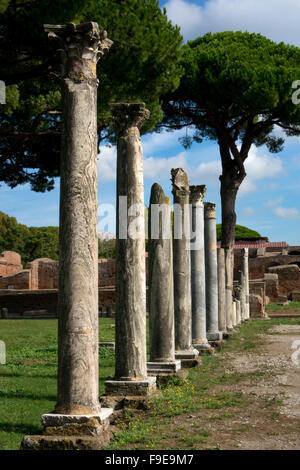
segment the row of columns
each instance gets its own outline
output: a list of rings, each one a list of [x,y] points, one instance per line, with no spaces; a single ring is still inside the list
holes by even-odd
[[[215,204],[204,203],[204,232],[203,227],[203,208],[204,186],[190,188],[186,173],[181,169],[172,169],[172,178],[174,202],[181,211],[181,226],[190,225],[189,214],[184,208],[192,203],[192,227],[199,236],[199,248],[190,252],[190,236],[184,229],[181,237],[175,237],[172,251],[172,239],[165,240],[160,225],[158,240],[150,240],[149,250],[150,310],[150,363],[147,371],[146,338],[146,293],[143,158],[139,129],[150,116],[143,103],[116,103],[111,106],[117,138],[117,195],[116,298],[115,377],[105,383],[107,395],[149,395],[156,389],[156,378],[150,375],[151,363],[169,364],[173,372],[180,366],[178,359],[197,356],[198,352],[193,346],[208,347],[208,340],[220,339],[220,324],[225,321],[225,312],[218,309],[218,281]],[[55,426],[61,429],[71,423],[82,425],[94,416],[103,427],[113,410],[103,410],[99,402],[98,346],[97,191],[97,61],[113,45],[104,31],[100,31],[96,22],[77,25],[46,25],[45,29],[51,37],[59,40],[62,59],[62,72],[63,116],[60,193],[60,243],[58,325],[58,396],[55,411],[41,417],[45,428]],[[151,203],[165,204],[169,207],[169,201],[157,184],[152,188]],[[241,301],[241,315],[247,315],[247,302],[246,275],[242,280],[245,302]],[[230,294],[232,310],[232,279],[229,283],[225,255],[226,298]],[[233,323],[226,307],[227,329]]]

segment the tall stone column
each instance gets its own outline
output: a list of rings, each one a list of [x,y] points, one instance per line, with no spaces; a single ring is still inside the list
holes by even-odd
[[[114,380],[105,381],[106,395],[150,395],[155,389],[155,377],[147,377],[146,356],[146,284],[145,261],[145,234],[143,168],[143,155],[139,130],[150,114],[143,103],[115,103],[111,105],[117,137],[117,227],[116,234],[117,238],[116,277],[116,309],[115,313],[116,343],[115,375]]]
[[[206,282],[206,305],[207,327],[207,337],[209,341],[218,341],[223,338],[219,331],[218,320],[218,291],[217,258],[217,247],[216,224],[216,213],[215,215],[216,204],[209,202],[204,202],[204,225],[205,247],[205,260]]]
[[[191,285],[192,307],[192,341],[193,347],[200,351],[211,347],[207,339],[206,332],[206,318],[205,273],[204,229],[204,208],[203,199],[206,193],[206,185],[200,185],[198,186],[190,186],[190,202],[192,209],[191,232],[194,238],[191,242]]]
[[[239,283],[240,291],[241,311],[241,315],[242,321],[246,321],[248,319],[247,316],[246,297],[245,284],[244,275],[243,271],[239,271]]]
[[[232,257],[231,250],[227,248],[225,250],[225,269],[226,291],[226,319],[227,331],[230,332],[233,330],[233,323],[232,319],[233,315],[232,308],[232,291],[233,287],[232,272]]]
[[[217,248],[218,274],[218,301],[219,323],[219,329],[222,333],[226,332],[226,290],[225,267],[225,252],[223,248]]]
[[[236,303],[234,299],[232,302],[232,320],[233,326],[236,326],[237,324],[237,316]]]
[[[64,426],[81,424],[80,434],[84,434],[84,423],[93,417],[99,432],[99,426],[107,421],[107,413],[100,410],[98,385],[99,381],[98,372],[98,246],[97,227],[98,223],[97,178],[97,89],[98,83],[96,71],[97,60],[113,45],[104,31],[100,31],[97,23],[90,22],[76,25],[72,23],[67,25],[45,25],[45,30],[51,38],[58,40],[62,59],[62,132],[60,186],[60,236],[59,247],[60,253],[59,274],[58,325],[58,396],[55,412],[42,416],[42,423],[45,427],[46,433],[48,428],[59,427],[53,434],[68,433]],[[64,440],[66,449],[81,448],[81,444],[71,439],[57,436],[50,444],[48,448],[55,448],[57,441]],[[34,446],[34,440],[31,435],[29,446]],[[44,436],[38,448],[43,448]],[[26,449],[26,437],[22,445]],[[100,445],[94,443],[96,449]],[[86,438],[82,437],[81,442]]]
[[[174,303],[173,270],[173,256],[171,230],[171,215],[170,198],[165,196],[163,189],[159,184],[153,183],[151,190],[148,224],[148,275],[149,297],[149,331],[150,353],[150,362],[147,363],[147,370],[149,375],[154,375],[165,374],[175,372],[181,367],[180,361],[175,359]]]
[[[245,310],[246,308],[245,315],[245,319],[249,319],[250,318],[250,314],[249,293],[249,275],[248,254],[248,248],[244,248],[243,250],[242,248],[242,258],[241,269],[243,272],[244,281],[245,301]]]
[[[191,283],[190,260],[190,245],[189,241],[190,233],[189,200],[189,187],[188,178],[183,169],[178,168],[171,171],[172,181],[172,191],[174,199],[174,249],[173,258],[174,280],[174,301],[175,323],[175,355],[176,359],[194,359],[199,353],[192,345],[192,333],[191,329],[192,325],[191,308]]]

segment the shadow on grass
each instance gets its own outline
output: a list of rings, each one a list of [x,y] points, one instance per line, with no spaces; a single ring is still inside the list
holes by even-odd
[[[36,378],[41,379],[55,379],[57,378],[57,374],[48,375],[44,374],[30,374],[30,375],[25,373],[21,374],[22,373],[13,373],[7,372],[9,373],[0,373],[0,378],[3,377],[3,378],[12,377],[23,377],[27,379],[29,378],[32,379]]]
[[[29,424],[22,423],[18,424],[6,423],[1,423],[0,421],[0,431],[9,432],[29,434],[36,434],[41,432],[41,426],[37,426]]]
[[[39,401],[43,399],[51,401],[55,401],[58,397],[55,395],[44,395],[39,392],[37,392],[37,394],[28,393],[24,392],[11,392],[13,391],[7,392],[1,392],[0,390],[0,399],[3,398],[10,399],[15,398],[22,399],[35,400],[39,400]]]

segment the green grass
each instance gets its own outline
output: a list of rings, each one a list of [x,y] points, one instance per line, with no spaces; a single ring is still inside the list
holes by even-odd
[[[299,314],[300,312],[300,302],[292,301],[285,305],[279,302],[269,302],[266,307],[266,311],[269,313],[278,313],[287,311],[288,312],[290,310],[299,310]]]
[[[38,433],[41,429],[40,418],[43,413],[53,411],[56,401],[57,379],[57,320],[0,320],[0,339],[6,343],[6,365],[0,365],[0,449],[18,449],[24,434]],[[100,347],[100,394],[104,393],[104,380],[114,374],[114,352]],[[100,341],[114,341],[114,319],[104,318],[100,320]]]
[[[159,448],[160,443],[167,442],[174,419],[194,413],[200,415],[208,410],[216,410],[219,415],[213,419],[228,419],[234,409],[241,409],[248,405],[248,397],[238,392],[234,393],[222,392],[222,385],[239,383],[245,379],[256,382],[264,375],[264,371],[241,373],[228,373],[228,365],[230,361],[226,353],[259,351],[264,342],[258,335],[266,333],[271,326],[279,324],[300,324],[298,319],[283,319],[261,320],[257,319],[241,326],[238,331],[225,345],[219,354],[202,356],[202,367],[190,370],[187,382],[180,379],[172,380],[162,390],[162,396],[155,398],[150,409],[142,415],[141,419],[129,413],[124,423],[115,434],[115,439],[108,448],[113,449],[133,448],[138,449]],[[40,419],[42,414],[53,410],[56,402],[57,372],[57,320],[0,320],[0,339],[5,341],[7,350],[7,365],[0,365],[0,449],[18,449],[23,436],[41,432]],[[104,394],[104,380],[114,375],[114,352],[100,347],[100,394]],[[100,341],[114,341],[114,319],[103,317],[100,321]],[[185,441],[176,441],[176,448],[193,448],[197,439],[194,435]],[[202,422],[198,430],[198,423],[192,428],[201,442],[208,439]],[[271,397],[266,397],[264,404],[267,408],[278,405]],[[174,425],[173,435],[179,434]],[[275,419],[276,409],[271,408]],[[214,392],[215,386],[220,388]]]

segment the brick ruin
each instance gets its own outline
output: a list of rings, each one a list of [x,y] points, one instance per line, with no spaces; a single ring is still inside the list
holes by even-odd
[[[300,246],[288,246],[284,243],[270,243],[264,239],[254,243],[239,243],[235,245],[234,268],[234,280],[236,285],[238,281],[238,273],[241,268],[241,248],[247,247],[249,251],[249,268],[251,315],[264,317],[265,313],[265,307],[268,301],[275,301],[300,300]],[[48,314],[52,315],[56,313],[56,304],[58,284],[58,262],[47,258],[40,258],[28,263],[26,269],[23,269],[20,254],[10,251],[6,251],[0,254],[0,307],[9,307],[10,310],[19,315],[30,313],[36,311],[36,315]],[[114,311],[115,265],[115,260],[98,259],[99,311],[100,315],[112,315]]]

